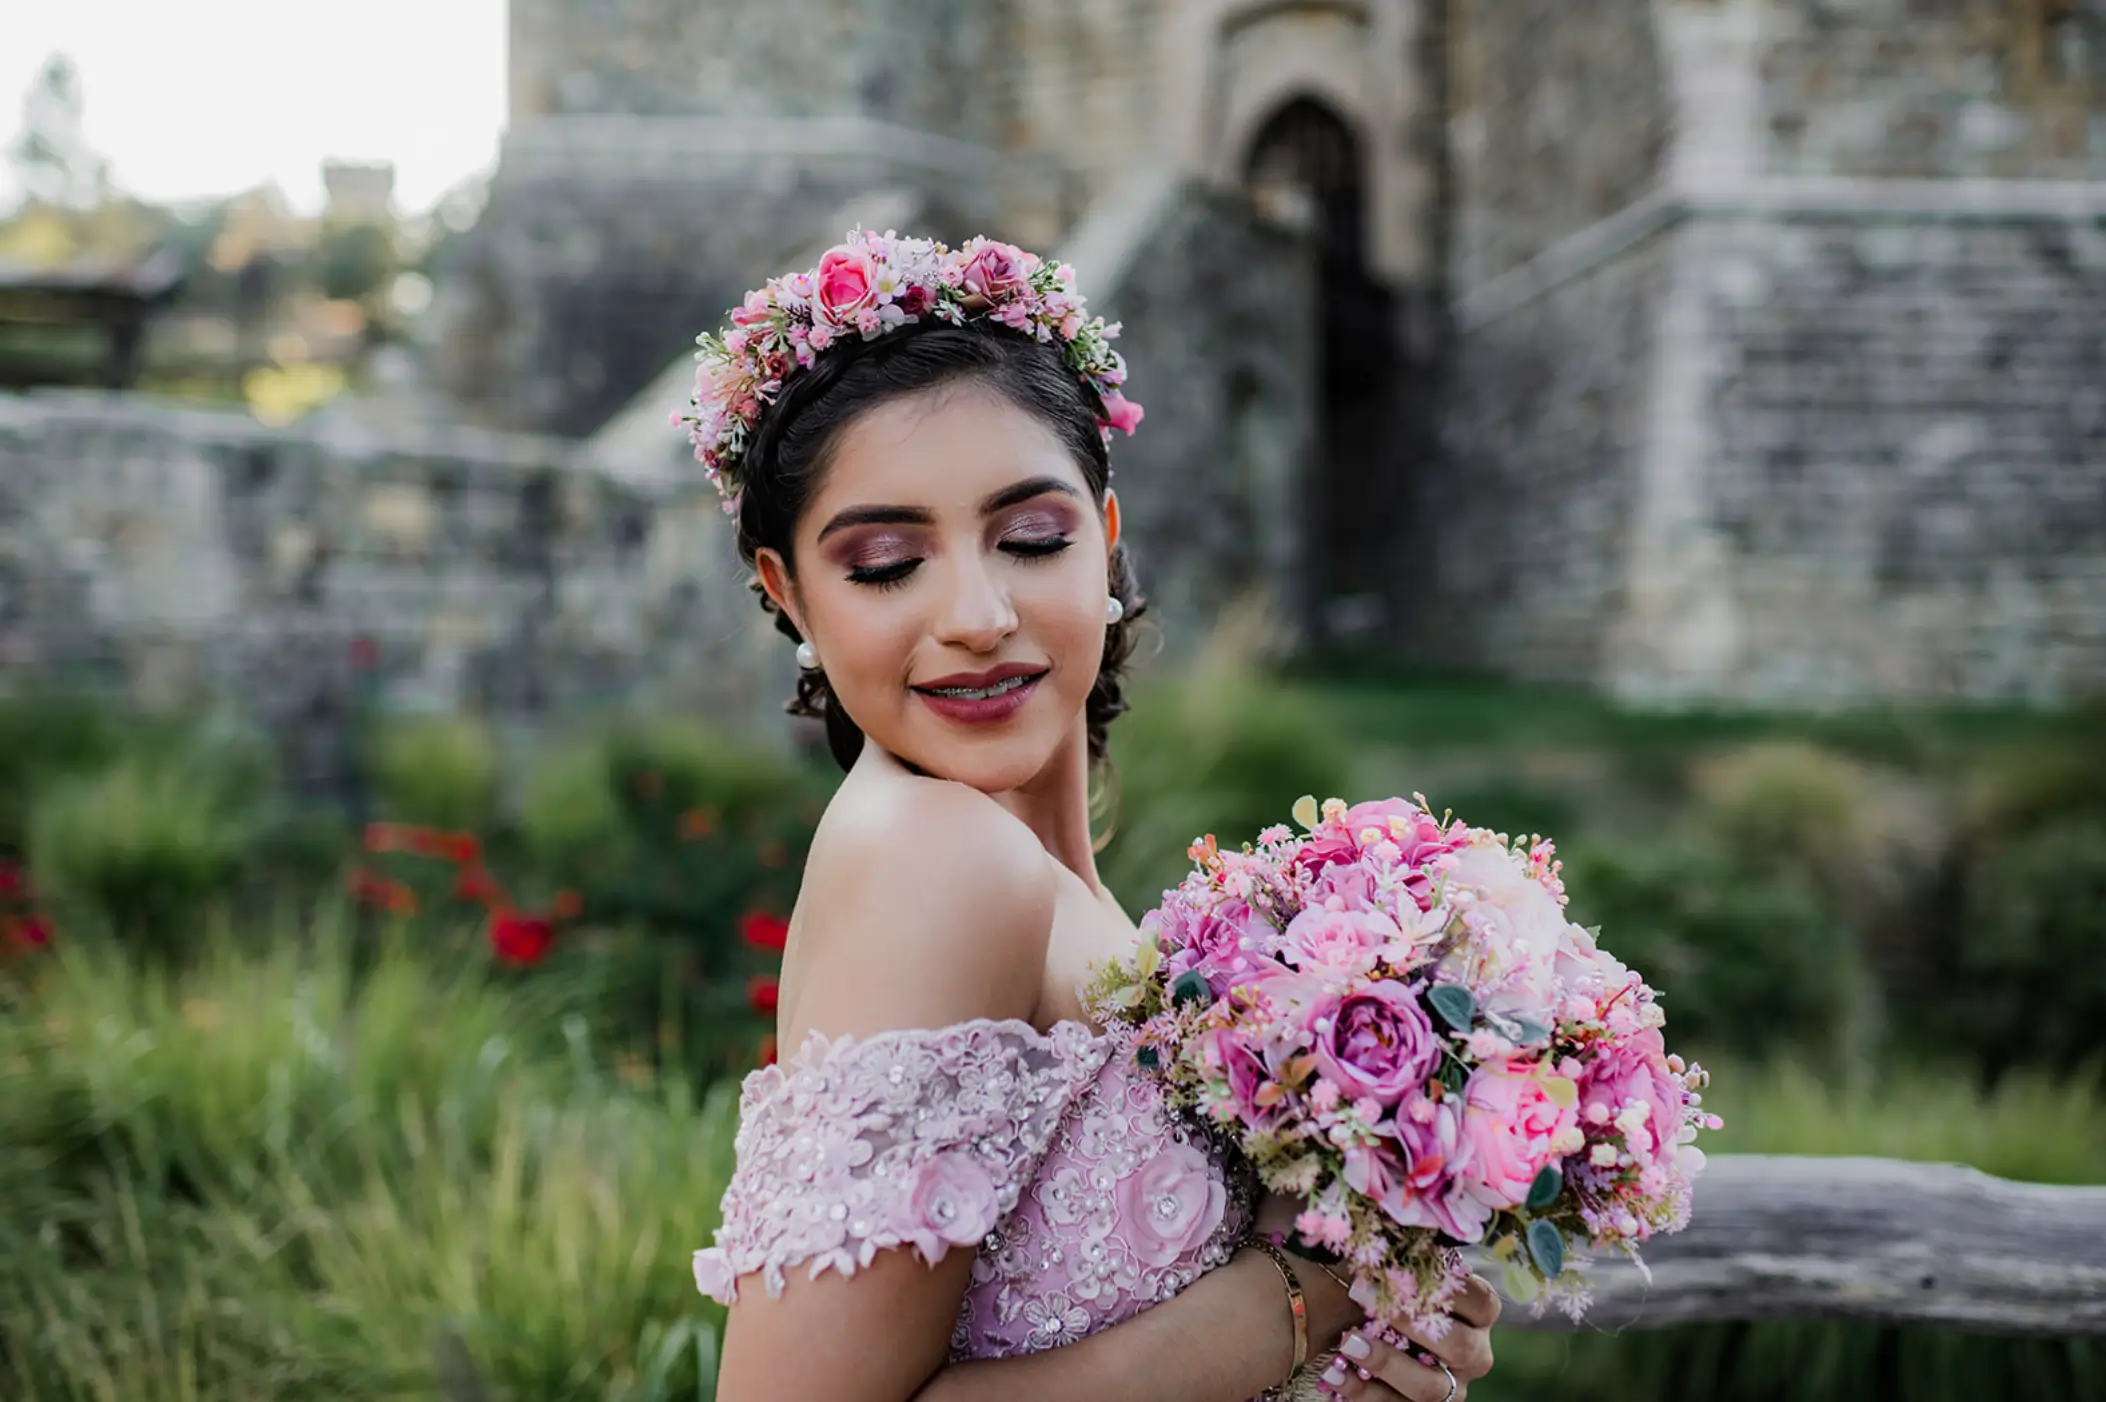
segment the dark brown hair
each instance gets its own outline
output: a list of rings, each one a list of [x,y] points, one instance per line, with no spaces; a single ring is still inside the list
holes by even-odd
[[[845,429],[859,416],[888,402],[948,384],[970,382],[990,390],[1043,424],[1069,452],[1101,508],[1109,486],[1110,468],[1094,394],[1064,367],[1059,350],[1004,328],[974,322],[962,327],[934,324],[896,331],[872,341],[851,341],[792,378],[753,431],[741,467],[737,540],[741,557],[750,568],[760,548],[776,549],[795,573],[791,546],[796,527]],[[1105,760],[1108,724],[1125,710],[1124,673],[1135,643],[1134,625],[1147,606],[1138,590],[1123,542],[1110,552],[1109,589],[1125,606],[1122,620],[1108,626],[1104,657],[1086,704],[1089,755],[1094,766]],[[821,671],[801,671],[789,713],[823,720],[832,754],[846,770],[863,747],[864,735],[832,694]],[[781,633],[802,642],[795,626],[760,589],[757,578],[752,584]]]

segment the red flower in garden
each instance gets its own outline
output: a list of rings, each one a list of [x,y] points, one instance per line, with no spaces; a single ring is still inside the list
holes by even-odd
[[[449,835],[429,828],[409,828],[405,834],[409,850],[416,855],[426,857],[446,857],[449,850]]]
[[[382,853],[400,850],[404,845],[404,830],[399,824],[374,822],[366,825],[363,835],[363,846],[369,853]]]
[[[767,912],[755,911],[747,914],[741,922],[741,937],[750,947],[767,952],[780,953],[785,949],[789,932],[789,921]]]
[[[759,1065],[764,1066],[774,1065],[777,1059],[777,1039],[772,1033],[762,1037],[759,1047]]]
[[[505,903],[507,897],[503,889],[487,869],[479,864],[463,865],[455,880],[453,891],[457,899],[488,905]]]
[[[25,915],[0,917],[0,949],[36,949],[48,946],[56,931],[49,917],[38,913]]]
[[[353,868],[346,878],[347,890],[353,899],[363,904],[379,907],[397,915],[409,915],[417,912],[418,904],[414,891],[405,883],[388,878],[368,868]]]
[[[440,834],[441,853],[448,861],[463,865],[479,861],[482,854],[481,842],[472,832]]]
[[[694,841],[713,834],[718,828],[718,819],[714,809],[707,807],[698,807],[686,810],[680,814],[677,823],[678,837],[684,841]]]
[[[582,913],[584,906],[583,899],[579,892],[571,889],[564,889],[556,893],[552,901],[552,911],[558,919],[568,920],[577,918]]]
[[[765,1015],[771,1015],[776,1012],[779,1000],[779,983],[775,977],[767,975],[755,975],[748,983],[747,1000],[752,1010]]]
[[[492,911],[488,933],[493,953],[502,963],[523,966],[538,964],[547,954],[553,942],[553,927],[549,920],[506,907]]]
[[[0,899],[11,900],[27,900],[29,893],[27,876],[20,864],[14,860],[0,859]]]

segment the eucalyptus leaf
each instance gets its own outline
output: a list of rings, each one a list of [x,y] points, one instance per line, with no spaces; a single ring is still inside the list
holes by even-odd
[[[1142,1068],[1152,1071],[1160,1069],[1161,1061],[1158,1050],[1152,1046],[1143,1046],[1136,1052],[1136,1060]]]
[[[1543,1025],[1526,1018],[1516,1018],[1511,1020],[1513,1029],[1512,1039],[1520,1046],[1529,1046],[1548,1039],[1552,1031]]]
[[[1474,997],[1468,989],[1456,984],[1438,984],[1426,995],[1436,1012],[1456,1031],[1469,1031],[1476,1009]]]
[[[1190,1003],[1211,1001],[1212,993],[1206,979],[1195,970],[1188,970],[1175,980],[1172,987],[1173,1002],[1180,1006]]]
[[[1539,1210],[1553,1203],[1562,1189],[1562,1173],[1556,1164],[1550,1164],[1542,1168],[1533,1180],[1524,1205],[1531,1210]]]
[[[1468,1067],[1458,1060],[1450,1059],[1443,1066],[1440,1072],[1440,1079],[1446,1089],[1453,1094],[1462,1094],[1466,1088],[1470,1073]]]
[[[1529,1224],[1526,1235],[1526,1241],[1532,1258],[1545,1278],[1555,1278],[1563,1269],[1565,1250],[1563,1237],[1557,1227],[1549,1222],[1540,1220]]]

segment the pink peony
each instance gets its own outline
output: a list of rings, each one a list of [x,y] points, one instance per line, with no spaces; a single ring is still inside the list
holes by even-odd
[[[1479,1066],[1467,1084],[1461,1134],[1465,1165],[1458,1177],[1462,1190],[1493,1209],[1522,1205],[1540,1169],[1562,1157],[1559,1148],[1577,1127],[1577,1109],[1552,1102],[1530,1067],[1496,1063]]]
[[[892,1225],[903,1241],[915,1244],[930,1263],[939,1260],[949,1246],[977,1246],[999,1218],[996,1186],[986,1170],[966,1152],[950,1151],[935,1155],[918,1166]]]
[[[1144,418],[1144,410],[1141,405],[1127,399],[1119,390],[1104,391],[1100,396],[1105,422],[1111,428],[1129,435],[1135,431]]]
[[[1380,913],[1351,909],[1335,911],[1316,905],[1301,911],[1287,926],[1282,954],[1301,967],[1320,966],[1360,973],[1368,970],[1389,942],[1399,937],[1396,923]]]
[[[828,251],[820,260],[813,302],[814,313],[822,323],[840,327],[852,325],[860,313],[875,306],[876,294],[874,289],[875,265],[867,248],[844,243]]]
[[[1142,1265],[1160,1268],[1203,1243],[1223,1219],[1227,1193],[1204,1154],[1190,1145],[1172,1143],[1136,1171],[1120,1179],[1114,1190],[1126,1242]]]
[[[1323,1026],[1318,1030],[1313,1050],[1321,1073],[1337,1083],[1346,1098],[1371,1097],[1386,1107],[1422,1085],[1437,1066],[1440,1044],[1412,989],[1391,980],[1367,984],[1334,1004],[1317,1004]]]
[[[1670,1070],[1660,1032],[1655,1028],[1643,1028],[1627,1037],[1604,1045],[1587,1061],[1580,1091],[1580,1114],[1591,1123],[1624,1126],[1625,1148],[1635,1156],[1641,1169],[1653,1165],[1677,1167],[1682,1151],[1679,1141],[1687,1092],[1683,1081]]]

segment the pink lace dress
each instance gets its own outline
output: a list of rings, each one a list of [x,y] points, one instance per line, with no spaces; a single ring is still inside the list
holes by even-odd
[[[975,1020],[940,1029],[892,1031],[861,1039],[812,1036],[793,1058],[750,1074],[743,1085],[735,1167],[714,1246],[695,1253],[697,1285],[722,1303],[736,1298],[739,1278],[757,1271],[772,1295],[781,1293],[791,1269],[852,1275],[883,1249],[910,1245],[932,1263],[954,1247],[975,1250],[972,1276],[950,1339],[952,1360],[1018,1355],[1069,1343],[1165,1300],[1229,1257],[1248,1223],[1254,1191],[1199,1131],[1162,1103],[1152,1078],[1135,1063],[1130,1031],[1100,1032],[1066,1021],[1044,1034],[1021,1020]]]

